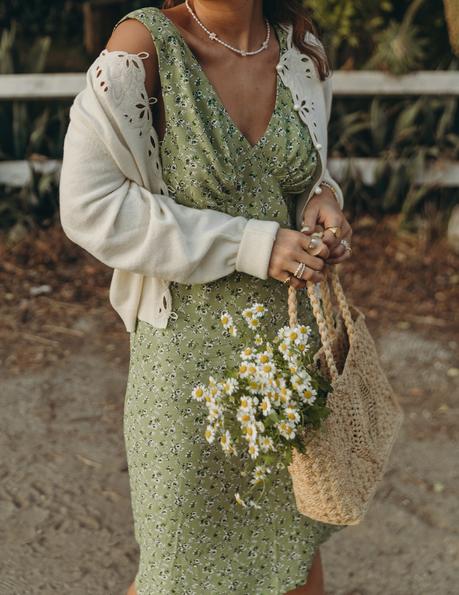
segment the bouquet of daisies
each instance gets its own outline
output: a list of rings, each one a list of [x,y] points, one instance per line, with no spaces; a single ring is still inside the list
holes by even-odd
[[[243,462],[241,476],[250,478],[250,484],[246,494],[241,494],[241,489],[235,492],[235,501],[242,506],[260,507],[258,503],[269,483],[270,475],[274,468],[285,468],[291,463],[293,447],[305,453],[309,434],[319,427],[330,412],[326,405],[327,396],[332,389],[328,380],[319,373],[313,361],[314,354],[310,342],[312,330],[308,325],[285,326],[279,329],[273,341],[269,341],[260,330],[260,320],[268,311],[263,304],[256,302],[242,312],[242,317],[252,333],[251,339],[240,352],[240,362],[238,368],[225,370],[224,378],[218,380],[210,375],[208,384],[197,384],[192,391],[192,397],[207,408],[207,425],[204,436],[208,442],[219,444],[226,456],[239,456]],[[239,332],[230,313],[223,312],[220,318],[224,332],[231,336],[237,336]]]

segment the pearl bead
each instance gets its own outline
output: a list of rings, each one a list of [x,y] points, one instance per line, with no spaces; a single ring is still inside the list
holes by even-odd
[[[317,186],[314,191],[316,195],[317,194],[321,194],[322,192],[322,188],[319,186]]]
[[[318,150],[322,149],[322,144],[318,143],[315,145],[316,150],[317,149]]]
[[[279,62],[276,66],[276,70],[279,71],[282,69],[282,66]]]
[[[293,105],[295,111],[299,111],[300,107],[301,106],[297,103],[295,103],[294,106]]]

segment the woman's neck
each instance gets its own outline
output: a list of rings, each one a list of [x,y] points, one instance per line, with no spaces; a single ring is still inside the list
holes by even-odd
[[[263,0],[188,0],[190,6],[200,21],[211,31],[215,32],[219,37],[243,50],[251,50],[263,40],[266,34],[266,28],[263,13]]]

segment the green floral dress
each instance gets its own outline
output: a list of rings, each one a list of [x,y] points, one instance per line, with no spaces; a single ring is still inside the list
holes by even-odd
[[[138,595],[194,595],[234,593],[240,595],[281,595],[305,582],[316,548],[341,527],[312,520],[297,513],[288,470],[275,471],[274,484],[261,500],[262,509],[244,508],[235,503],[234,494],[241,481],[237,457],[227,458],[216,444],[209,444],[204,438],[207,410],[190,396],[193,386],[213,375],[218,378],[226,366],[236,367],[244,339],[223,335],[220,314],[227,309],[240,328],[244,324],[238,314],[254,300],[265,304],[269,313],[262,319],[264,332],[273,338],[279,326],[288,324],[287,287],[273,278],[264,280],[236,271],[230,275],[205,284],[170,283],[174,313],[165,329],[157,328],[140,319],[130,337],[131,356],[125,402],[124,432],[129,471],[135,534],[141,552],[136,582]],[[142,8],[124,15],[142,21],[150,30],[156,45],[167,126],[160,149],[164,178],[175,200],[190,207],[217,209],[231,215],[278,221],[283,227],[292,227],[295,195],[316,181],[318,158],[306,126],[299,119],[289,90],[278,77],[275,109],[265,133],[253,147],[234,124],[195,57],[174,24],[158,8]],[[299,321],[311,325],[314,331],[314,349],[318,347],[318,334],[305,290],[298,293]],[[286,51],[286,34],[281,27],[274,27],[282,51]]]

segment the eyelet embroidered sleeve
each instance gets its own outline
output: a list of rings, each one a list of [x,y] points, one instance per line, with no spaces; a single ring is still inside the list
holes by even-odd
[[[60,217],[62,226],[67,236],[102,262],[113,268],[182,283],[205,283],[225,276],[237,270],[266,280],[272,247],[279,227],[279,222],[233,216],[211,209],[196,209],[179,204],[170,197],[161,173],[157,134],[150,120],[149,102],[144,85],[145,73],[141,55],[103,50],[88,70],[85,87],[76,97],[70,109],[70,122],[66,133],[60,181]]]

